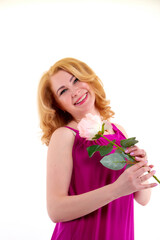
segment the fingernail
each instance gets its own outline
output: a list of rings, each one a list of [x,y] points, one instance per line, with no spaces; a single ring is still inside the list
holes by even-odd
[[[157,171],[153,170],[152,173],[155,174],[156,172]]]
[[[125,153],[128,153],[130,151],[127,149],[126,148]]]
[[[133,156],[134,154],[134,152],[131,152],[130,155]]]

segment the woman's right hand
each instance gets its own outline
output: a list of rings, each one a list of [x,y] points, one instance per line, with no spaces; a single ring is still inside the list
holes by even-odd
[[[150,170],[152,169],[150,167],[146,165],[147,163],[147,161],[142,161],[137,163],[133,166],[124,171],[120,176],[114,183],[115,187],[116,186],[118,197],[125,196],[138,191],[150,188],[157,186],[157,184],[155,183],[144,184],[144,182],[153,176],[155,172]],[[144,176],[144,173],[148,173],[146,174]]]

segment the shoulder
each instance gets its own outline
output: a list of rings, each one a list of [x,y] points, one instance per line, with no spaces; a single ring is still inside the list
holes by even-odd
[[[64,127],[61,127],[54,131],[54,132],[51,137],[48,147],[47,154],[47,164],[49,167],[51,163],[51,166],[53,163],[57,164],[62,163],[65,159],[69,159],[70,164],[72,160],[72,151],[74,143],[74,140],[75,138],[72,132],[68,129]]]
[[[65,127],[59,127],[61,128],[57,128],[53,133],[51,137],[60,136],[62,136],[62,133],[65,138],[65,136],[68,137],[73,135],[71,130],[69,128]]]
[[[50,140],[49,145],[49,146],[54,144],[55,145],[63,145],[67,146],[69,145],[73,145],[73,144],[75,137],[72,131],[69,129],[65,127],[61,127],[57,129],[53,132],[53,133]]]
[[[124,128],[120,125],[116,123],[113,124],[123,133],[126,138],[128,138],[128,136]]]

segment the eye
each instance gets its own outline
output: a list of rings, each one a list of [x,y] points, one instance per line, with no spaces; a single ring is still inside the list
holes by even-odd
[[[74,84],[80,80],[77,78],[73,81],[73,85]]]
[[[68,90],[66,89],[65,89],[60,92],[60,96],[65,92]]]

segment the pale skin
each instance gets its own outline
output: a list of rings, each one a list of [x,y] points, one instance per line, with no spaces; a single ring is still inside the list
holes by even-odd
[[[151,188],[155,187],[156,183],[149,183],[148,181],[155,173],[152,169],[153,165],[147,166],[147,158],[144,150],[138,148],[137,146],[128,148],[128,153],[133,152],[137,159],[138,163],[123,172],[119,178],[113,183],[86,193],[72,196],[67,195],[71,179],[73,166],[72,149],[75,137],[73,133],[69,128],[61,127],[53,133],[48,147],[47,162],[47,207],[49,216],[53,222],[63,222],[73,220],[88,214],[104,206],[114,200],[126,195],[133,193],[136,201],[142,205],[146,205],[150,198],[151,192]],[[68,124],[75,129],[77,129],[77,124],[80,119],[85,116],[86,113],[90,112],[93,114],[98,114],[98,110],[94,107],[95,96],[91,88],[85,83],[81,84],[81,82],[74,82],[74,77],[70,83],[72,75],[63,71],[60,71],[51,78],[52,90],[57,95],[57,99],[63,108],[65,110],[70,111],[75,120]],[[80,101],[86,93],[86,91],[88,96],[86,101],[79,105],[74,103]],[[121,126],[117,125],[118,128],[127,136],[124,130]],[[61,95],[59,95],[59,91],[63,91],[64,89],[68,89]],[[56,91],[63,86],[58,92]]]

